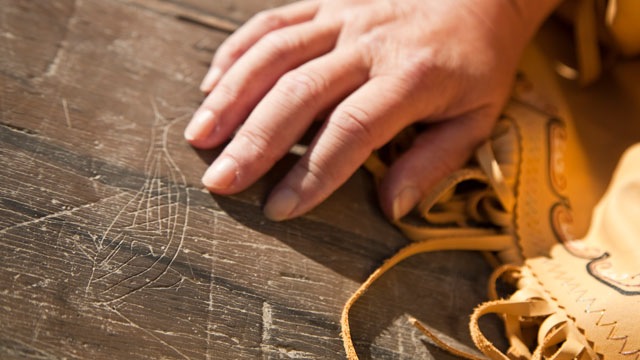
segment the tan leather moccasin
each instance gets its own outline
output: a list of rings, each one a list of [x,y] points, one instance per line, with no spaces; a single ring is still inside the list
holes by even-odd
[[[476,250],[485,252],[496,266],[489,288],[490,301],[479,306],[471,316],[470,333],[479,350],[492,359],[640,359],[640,248],[637,240],[640,236],[640,145],[631,148],[625,154],[605,195],[591,214],[600,194],[601,179],[594,179],[571,117],[561,107],[551,106],[537,96],[527,78],[535,78],[550,98],[561,99],[549,76],[536,72],[536,52],[532,49],[523,66],[523,72],[516,83],[512,98],[498,121],[491,139],[481,146],[467,166],[453,173],[433,190],[416,208],[421,217],[420,223],[407,217],[395,223],[413,242],[389,259],[367,279],[345,305],[342,316],[342,334],[347,355],[351,359],[357,359],[349,328],[349,309],[379,277],[402,260],[422,252],[449,250]],[[497,313],[503,318],[510,347],[504,354],[484,337],[478,325],[478,318],[489,313]],[[507,299],[499,299],[494,285],[498,277],[512,282],[519,289]],[[472,359],[479,357],[449,347],[416,321],[411,321],[440,346],[457,355]],[[386,166],[374,155],[366,165],[378,177],[383,175]]]

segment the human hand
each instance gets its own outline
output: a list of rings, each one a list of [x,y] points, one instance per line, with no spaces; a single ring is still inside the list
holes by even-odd
[[[489,134],[507,96],[520,53],[538,25],[559,0],[464,0],[452,1],[430,0],[306,0],[259,14],[236,32],[218,50],[200,89],[209,94],[185,130],[185,138],[196,148],[210,148],[221,144],[239,127],[237,133],[206,172],[202,181],[211,192],[230,195],[247,188],[264,174],[296,143],[319,113],[334,108],[304,155],[272,192],[264,208],[266,216],[277,221],[299,216],[323,201],[359,167],[373,150],[383,145],[406,126],[419,121],[429,124],[409,150],[392,165],[380,186],[380,202],[385,213],[392,218],[402,217],[434,186],[451,172],[464,164],[472,152]]]

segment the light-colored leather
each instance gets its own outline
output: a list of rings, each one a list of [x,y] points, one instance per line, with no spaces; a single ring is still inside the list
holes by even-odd
[[[454,172],[425,197],[415,210],[422,220],[401,219],[395,223],[414,243],[394,255],[369,277],[345,305],[342,316],[342,336],[349,359],[357,359],[349,328],[349,310],[363,293],[383,274],[403,259],[421,252],[458,249],[484,251],[491,263],[508,264],[498,268],[490,280],[489,291],[492,300],[478,307],[471,317],[470,333],[478,348],[491,359],[640,359],[640,145],[631,148],[625,155],[607,192],[602,196],[612,174],[601,165],[616,162],[622,147],[635,137],[640,142],[640,81],[640,65],[620,64],[588,91],[576,91],[569,82],[563,82],[552,72],[554,55],[542,52],[533,46],[526,50],[519,75],[510,99],[489,141],[477,150],[476,155],[464,168]],[[477,325],[478,318],[490,313],[500,314],[505,322],[505,332],[511,347],[503,354],[486,339]],[[497,299],[494,283],[499,277],[513,282],[519,289],[507,299]],[[412,323],[443,348],[459,356],[475,360],[478,356],[448,347],[413,318]],[[365,165],[379,178],[385,173],[386,165],[374,154]],[[524,335],[533,326],[537,330],[537,339]],[[614,93],[618,98],[607,100]]]
[[[607,358],[640,358],[640,145],[636,145],[627,151],[620,164],[610,187],[594,212],[594,219],[589,233],[584,239],[557,244],[552,247],[550,258],[540,257],[528,259],[526,263],[542,286],[575,322],[577,326],[588,340],[594,344],[593,349]]]
[[[640,51],[640,1],[634,0],[609,0],[607,9],[605,22],[617,45],[624,55],[629,56],[637,55]]]
[[[601,185],[609,178],[608,174],[595,172],[589,163],[586,150],[576,130],[572,110],[565,101],[560,87],[545,71],[546,56],[534,50],[527,53],[524,64],[537,86],[554,99],[559,117],[563,122],[551,119],[545,133],[533,113],[517,112],[512,114],[524,128],[521,141],[522,159],[517,191],[517,202],[514,217],[517,224],[516,235],[526,262],[519,275],[518,286],[521,290],[499,306],[511,306],[522,301],[522,291],[528,292],[525,303],[541,301],[553,309],[543,316],[537,344],[525,344],[538,350],[532,354],[526,353],[526,347],[516,345],[523,340],[519,335],[519,323],[491,302],[482,306],[473,315],[470,331],[480,349],[491,358],[500,358],[485,341],[476,325],[477,317],[491,311],[504,314],[509,338],[512,344],[509,354],[529,358],[573,358],[640,359],[640,221],[640,145],[635,145],[626,152],[607,191],[593,213],[591,221],[585,213],[593,208],[594,195],[599,197]],[[616,153],[605,146],[601,148],[611,162]],[[588,126],[591,119],[587,113],[578,125]],[[615,121],[629,121],[628,127],[631,132],[634,128],[631,117]],[[546,138],[547,144],[540,149],[540,137]],[[554,108],[546,104],[538,104],[538,108]],[[530,94],[524,97],[534,98],[536,102],[541,100]],[[590,223],[590,229],[587,235],[585,226]],[[520,313],[528,318],[533,313]],[[626,94],[634,97],[635,92],[630,91]],[[544,169],[547,173],[539,174],[539,169]],[[627,99],[619,98],[620,105]],[[555,343],[549,341],[553,336]]]

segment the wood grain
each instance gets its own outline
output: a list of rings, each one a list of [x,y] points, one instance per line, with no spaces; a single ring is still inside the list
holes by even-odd
[[[283,223],[271,223],[264,218],[260,208],[269,190],[297,158],[288,155],[259,183],[237,196],[225,197],[208,194],[199,183],[200,176],[220,149],[198,152],[182,141],[182,129],[203,97],[196,88],[216,48],[234,27],[264,7],[279,5],[284,1],[122,0],[74,0],[30,1],[1,0],[0,105],[0,358],[129,358],[135,359],[344,358],[338,323],[342,304],[373,269],[407,242],[379,213],[370,176],[361,170],[325,203],[304,217]],[[485,298],[485,281],[490,270],[477,254],[460,252],[422,255],[408,260],[389,273],[353,308],[352,333],[363,358],[403,359],[416,358],[450,358],[408,324],[406,315],[413,315],[453,343],[471,347],[466,321],[473,307]],[[495,323],[488,323],[489,332],[499,333]]]

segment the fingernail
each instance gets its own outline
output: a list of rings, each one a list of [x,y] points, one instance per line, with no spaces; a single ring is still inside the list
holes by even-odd
[[[300,201],[300,197],[296,192],[289,188],[285,187],[278,190],[271,196],[264,208],[263,212],[267,218],[273,221],[279,221],[286,220],[296,208]]]
[[[219,68],[215,67],[209,70],[203,79],[203,80],[200,86],[200,90],[203,92],[210,92],[213,88],[222,75],[222,71]]]
[[[208,132],[208,128],[213,126],[214,113],[210,110],[206,109],[196,113],[186,128],[184,132],[184,136],[186,140],[190,141],[194,140],[202,134]]]
[[[394,220],[396,220],[403,216],[411,210],[416,204],[420,199],[420,193],[418,189],[414,186],[408,186],[401,190],[396,197],[393,203],[393,216]]]
[[[214,190],[219,190],[228,188],[236,178],[238,169],[236,161],[228,157],[224,157],[216,160],[206,171],[202,179],[202,183],[209,189]]]

